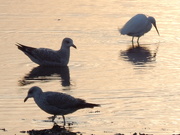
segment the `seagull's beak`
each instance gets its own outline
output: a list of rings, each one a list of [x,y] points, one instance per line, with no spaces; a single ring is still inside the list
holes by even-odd
[[[160,36],[159,32],[157,28],[156,23],[153,23],[154,26],[159,36]]]
[[[25,103],[29,97],[27,96],[24,100]]]
[[[72,43],[72,48],[73,46],[76,50],[78,48],[73,44]]]

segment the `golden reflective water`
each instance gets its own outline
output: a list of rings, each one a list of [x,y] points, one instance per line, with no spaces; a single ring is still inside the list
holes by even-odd
[[[73,96],[85,99],[90,102],[102,104],[101,108],[89,109],[80,110],[72,114],[66,116],[67,122],[71,124],[71,132],[81,132],[82,134],[111,135],[118,133],[122,133],[128,135],[137,132],[152,134],[166,134],[168,135],[180,133],[180,78],[180,20],[179,0],[175,0],[171,1],[167,0],[144,0],[140,1],[136,0],[112,0],[106,1],[102,0],[94,1],[87,0],[83,1],[78,0],[74,1],[69,0],[35,1],[8,0],[4,1],[0,0],[0,42],[1,40],[0,67],[1,72],[0,81],[0,129],[5,129],[6,131],[0,130],[0,134],[6,135],[19,134],[28,134],[19,132],[23,131],[49,129],[53,127],[53,123],[47,121],[50,115],[40,110],[36,105],[32,99],[25,103],[23,101],[29,88],[35,85],[39,86],[46,91],[55,91],[67,93]],[[42,69],[32,62],[21,52],[15,46],[16,42],[36,47],[46,47],[54,49],[59,49],[61,41],[65,37],[71,37],[78,49],[76,50],[71,48],[71,58],[68,67],[61,69]],[[140,38],[141,47],[137,48],[131,48],[131,37],[119,35],[118,29],[124,25],[124,23],[137,13],[144,13],[155,17],[160,34],[159,37],[154,28],[144,36]],[[56,119],[57,123],[61,125],[62,119]]]

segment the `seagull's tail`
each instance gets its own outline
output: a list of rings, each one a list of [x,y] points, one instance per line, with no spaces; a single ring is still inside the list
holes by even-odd
[[[26,46],[19,43],[14,44],[18,47],[18,49],[22,51],[27,53],[35,49],[37,48],[35,48]]]
[[[85,104],[86,108],[89,108],[100,107],[100,104],[87,103]]]
[[[18,43],[14,44],[17,46],[19,50],[23,51],[24,49],[22,48],[24,48],[22,44]]]
[[[77,99],[79,102],[76,107],[80,109],[86,108],[90,108],[99,107],[100,105],[101,104],[88,103],[84,100],[82,99]]]

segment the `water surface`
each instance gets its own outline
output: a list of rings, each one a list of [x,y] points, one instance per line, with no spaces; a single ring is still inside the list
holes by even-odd
[[[50,115],[40,110],[31,98],[27,103],[23,102],[29,88],[35,85],[40,87],[45,91],[54,91],[63,92],[79,98],[82,98],[90,102],[102,104],[100,108],[88,109],[80,110],[72,114],[66,116],[67,122],[71,124],[71,128],[72,132],[81,132],[82,134],[113,135],[117,133],[122,133],[128,135],[138,132],[152,134],[166,134],[168,135],[180,133],[180,99],[180,59],[179,55],[180,37],[180,19],[179,0],[170,1],[166,0],[157,1],[155,0],[134,1],[126,0],[114,0],[106,1],[102,0],[94,1],[87,0],[83,1],[58,0],[48,1],[40,1],[0,0],[0,42],[1,40],[0,67],[1,72],[0,81],[0,129],[5,129],[6,131],[0,130],[0,134],[10,135],[15,134],[28,134],[19,132],[23,131],[48,129],[52,128],[53,124],[47,120]],[[59,50],[61,42],[64,37],[71,37],[78,49],[71,48],[71,57],[68,67],[62,68],[43,69],[29,60],[23,53],[18,50],[15,44],[17,42],[35,47],[45,47]],[[154,28],[144,36],[140,38],[141,47],[132,48],[131,43],[131,37],[120,35],[118,31],[124,24],[129,19],[137,13],[143,13],[155,17],[160,34],[159,37]],[[55,121],[61,126],[62,122],[61,117]]]

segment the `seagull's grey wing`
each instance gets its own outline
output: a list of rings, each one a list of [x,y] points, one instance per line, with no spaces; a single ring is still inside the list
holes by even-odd
[[[48,61],[55,62],[60,62],[60,55],[57,53],[58,52],[50,49],[44,48],[39,48],[37,49],[32,52],[35,58],[39,60],[39,61],[46,62],[50,62]]]
[[[64,109],[67,108],[72,108],[76,107],[79,103],[84,103],[84,100],[78,99],[71,96],[63,93],[51,92],[45,92],[46,98],[46,100],[49,105]]]

